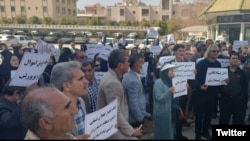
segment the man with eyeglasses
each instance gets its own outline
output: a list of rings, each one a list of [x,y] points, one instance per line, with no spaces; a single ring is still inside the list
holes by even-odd
[[[81,50],[76,49],[73,55],[73,59],[74,61],[78,61],[78,62],[82,63],[86,61],[87,61],[88,58],[85,52]]]
[[[204,55],[204,59],[198,62],[196,66],[197,73],[196,76],[196,86],[197,92],[195,95],[195,101],[194,105],[195,111],[195,139],[201,140],[201,136],[202,137],[206,139],[211,139],[211,134],[210,136],[209,130],[211,123],[212,116],[214,105],[215,99],[219,92],[219,86],[209,86],[205,84],[207,69],[210,68],[221,68],[221,64],[217,61],[219,50],[218,46],[214,44],[215,45],[210,45],[207,49]]]

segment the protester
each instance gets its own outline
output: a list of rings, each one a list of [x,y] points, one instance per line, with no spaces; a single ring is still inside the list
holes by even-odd
[[[75,139],[77,138],[67,133],[75,128],[75,123],[74,116],[78,111],[77,109],[69,98],[61,92],[55,88],[51,88],[47,87],[48,88],[40,88],[30,91],[25,97],[22,104],[21,111],[21,119],[23,123],[28,129],[28,131],[25,138],[26,140],[39,139],[43,140],[48,139],[56,139],[60,140],[65,139]]]
[[[21,113],[21,109],[20,100],[21,100],[24,88],[19,87],[15,86],[9,86],[9,82],[8,84],[7,82],[2,92],[3,94],[0,98],[0,139],[3,140],[11,140],[9,139],[16,140],[23,140],[26,134],[27,130],[27,128],[22,125],[20,118]]]
[[[174,67],[176,66],[169,63],[165,63],[167,64],[164,64],[160,71],[160,78],[155,82],[153,92],[154,107],[153,114],[153,131],[154,139],[162,139],[171,140],[175,139],[176,122],[176,118],[177,114],[176,114],[174,109],[180,110],[179,109],[179,107],[173,107],[173,95],[175,91],[174,85],[173,87],[172,84],[172,79],[174,76]]]
[[[96,111],[97,96],[98,92],[98,85],[96,80],[95,77],[94,62],[87,61],[83,63],[82,64],[82,68],[81,68],[86,77],[86,78],[89,82],[88,87],[87,85],[88,92],[89,93],[81,98],[83,98],[85,102],[86,108],[87,113],[90,113]]]
[[[68,96],[73,104],[77,106],[78,110],[77,114],[75,116],[76,128],[70,132],[73,134],[73,135],[79,137],[83,135],[84,138],[84,135],[87,139],[88,135],[83,134],[85,133],[85,118],[86,112],[85,103],[81,96],[83,96],[87,95],[88,91],[87,90],[88,81],[86,78],[85,74],[82,72],[80,63],[76,61],[71,61],[69,62],[59,63],[54,66],[51,73],[51,84],[52,84],[61,91],[67,96]]]
[[[140,69],[141,71],[142,66],[144,63],[144,56],[137,53],[133,53],[129,58],[130,68],[129,72],[125,73],[123,77],[122,82],[127,98],[129,110],[129,122],[133,128],[139,127],[140,125],[144,123],[144,118],[150,116],[150,114],[146,112],[146,99],[144,89],[141,80]]]
[[[220,90],[221,95],[220,100],[220,113],[219,124],[225,125],[229,125],[229,123],[232,116],[232,124],[237,125],[243,125],[244,123],[245,111],[246,109],[244,104],[244,100],[248,98],[248,91],[247,93],[248,87],[248,81],[246,76],[244,72],[238,67],[238,63],[239,59],[238,54],[234,53],[230,55],[230,66],[228,67],[229,83],[226,85],[221,86],[221,92]]]
[[[195,95],[195,138],[200,140],[202,136],[203,137],[207,139],[211,139],[211,134],[210,136],[209,130],[211,123],[211,121],[213,110],[215,99],[219,92],[219,86],[209,86],[205,84],[206,74],[208,68],[221,68],[221,65],[217,60],[219,49],[217,45],[210,45],[206,50],[204,57],[204,59],[199,62],[198,63],[196,67],[197,72],[196,77],[196,82],[197,92]]]
[[[104,75],[100,83],[99,88],[97,100],[97,109],[100,109],[104,107],[117,98],[118,102],[118,114],[117,118],[118,122],[118,132],[117,132],[108,138],[111,139],[138,139],[135,137],[139,137],[142,135],[141,131],[142,125],[140,125],[140,127],[133,129],[133,127],[128,123],[129,114],[126,95],[124,93],[124,89],[121,82],[121,78],[123,77],[123,74],[127,72],[129,67],[128,56],[128,55],[124,50],[116,49],[110,53],[108,60],[109,68],[108,72]]]

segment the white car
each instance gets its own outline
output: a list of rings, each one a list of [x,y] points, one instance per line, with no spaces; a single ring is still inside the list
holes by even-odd
[[[133,39],[127,38],[125,39],[127,43],[126,49],[133,49],[135,46],[135,40]]]
[[[149,43],[156,40],[152,38],[149,38],[148,40],[148,44],[147,43],[147,39],[143,39],[139,45],[139,49],[145,49],[147,46],[149,44],[151,44]]]
[[[28,47],[28,43],[32,43],[32,44],[36,43],[36,41],[31,39],[28,37],[24,35],[16,35],[14,36],[18,39],[19,43],[23,46],[21,47]]]
[[[21,45],[20,44],[18,40],[15,36],[6,34],[0,34],[0,50],[7,49],[13,49],[9,47],[12,45],[17,46]]]

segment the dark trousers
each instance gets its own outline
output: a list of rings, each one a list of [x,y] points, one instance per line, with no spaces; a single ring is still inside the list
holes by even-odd
[[[200,136],[204,133],[205,134],[209,133],[209,129],[211,124],[212,112],[213,114],[214,101],[215,97],[214,99],[215,94],[205,93],[203,93],[199,91],[197,91],[197,93],[195,95],[195,130],[196,136]]]
[[[243,104],[243,102],[238,95],[234,96],[222,96],[220,99],[220,113],[219,124],[224,125],[229,125],[229,123],[232,116],[232,124],[239,125],[245,124],[243,119],[245,118],[244,114],[246,110]]]
[[[176,136],[175,134],[176,138],[177,138],[181,136],[182,136],[182,131],[183,121],[187,119],[180,120],[179,117],[180,116],[177,116],[176,123]],[[179,103],[180,107],[185,114],[186,103],[187,105],[187,97],[189,96],[185,95],[180,97],[179,98]]]

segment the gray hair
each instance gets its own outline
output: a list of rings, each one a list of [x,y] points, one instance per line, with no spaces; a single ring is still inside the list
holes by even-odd
[[[76,61],[72,61],[68,62],[65,62],[56,64],[53,68],[51,74],[50,83],[54,85],[55,87],[61,91],[63,91],[63,84],[64,82],[68,82],[72,80],[73,78],[73,74],[71,70],[72,68],[76,68],[81,69],[81,63]]]
[[[207,48],[205,53],[204,54],[204,58],[208,58],[210,53],[212,49],[212,48],[216,47],[217,48],[219,47],[215,44],[210,45],[208,48]]]
[[[53,118],[54,116],[54,114],[51,107],[43,100],[39,99],[41,100],[36,99],[38,100],[31,100],[28,102],[22,103],[21,118],[22,123],[27,126],[27,128],[34,132],[36,132],[39,128],[39,119],[42,117],[48,117]]]

